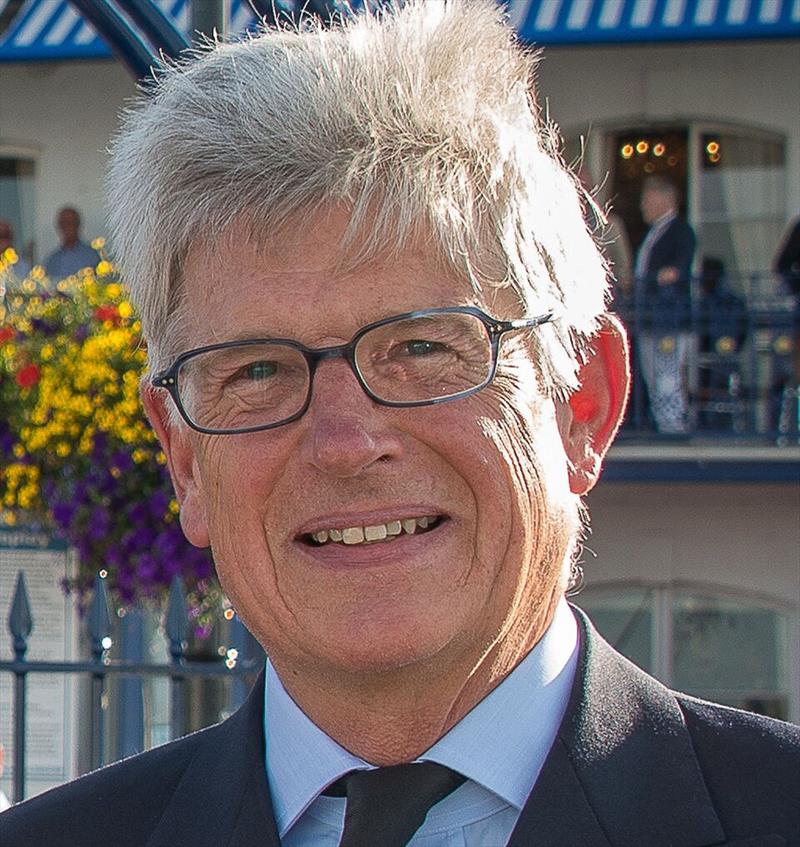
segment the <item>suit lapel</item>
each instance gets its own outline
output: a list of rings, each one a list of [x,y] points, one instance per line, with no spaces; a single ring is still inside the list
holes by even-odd
[[[566,847],[572,845],[599,847],[704,847],[724,844],[725,836],[710,799],[681,712],[672,693],[620,656],[599,636],[582,613],[575,612],[582,627],[579,663],[572,695],[559,734],[510,841],[510,847]]]
[[[778,836],[765,836],[727,842],[714,811],[679,708],[673,694],[610,649],[579,610],[575,610],[582,629],[579,664],[571,699],[557,738],[507,847],[670,847],[782,847],[786,842]],[[228,720],[202,733],[204,737],[145,847],[280,847],[264,766],[263,707],[264,677],[262,673],[244,705]]]
[[[204,732],[204,738],[181,780],[157,827],[147,843],[147,847],[211,847],[249,847],[254,844],[264,847],[280,847],[264,766],[264,742],[262,717],[264,692],[264,676],[263,671],[243,706],[228,720]]]

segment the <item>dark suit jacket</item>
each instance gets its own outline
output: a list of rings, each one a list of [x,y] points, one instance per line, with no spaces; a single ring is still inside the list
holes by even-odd
[[[560,732],[509,843],[512,847],[795,847],[800,846],[800,728],[672,693],[612,650],[582,618],[582,646],[575,686]],[[26,802],[0,816],[1,847],[259,847],[279,847],[264,768],[262,719],[263,677],[243,707],[223,723],[99,771]]]
[[[695,236],[691,227],[684,221],[675,217],[651,248],[645,268],[635,283],[636,306],[640,317],[639,325],[669,331],[688,329],[691,321],[691,270],[695,249]],[[659,285],[657,280],[658,274],[664,267],[677,267],[680,276],[676,282],[668,285]]]

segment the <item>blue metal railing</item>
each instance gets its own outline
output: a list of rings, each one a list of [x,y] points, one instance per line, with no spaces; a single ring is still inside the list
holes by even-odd
[[[799,296],[790,292],[780,279],[769,273],[714,280],[695,278],[686,288],[684,298],[658,298],[655,305],[636,291],[618,293],[614,306],[630,333],[633,385],[621,438],[657,442],[674,438],[674,433],[661,431],[652,404],[652,375],[648,386],[643,359],[645,340],[664,353],[665,362],[677,344],[685,344],[680,376],[687,408],[685,436],[709,439],[739,438],[753,443],[798,444],[799,436],[800,325]]]
[[[261,667],[261,662],[245,659],[236,661],[202,662],[187,661],[186,654],[188,629],[184,588],[179,576],[174,578],[170,591],[164,629],[169,648],[170,661],[166,663],[152,663],[107,658],[111,643],[111,619],[105,580],[98,574],[87,620],[91,646],[91,659],[86,661],[39,661],[26,659],[29,638],[34,628],[34,619],[29,602],[24,572],[19,571],[8,621],[14,656],[11,661],[0,661],[0,672],[10,672],[14,676],[13,739],[13,799],[17,803],[26,797],[27,686],[30,674],[87,674],[91,681],[91,770],[105,764],[106,729],[104,701],[107,696],[107,684],[110,676],[163,677],[169,678],[170,696],[170,736],[175,738],[185,734],[185,687],[190,678],[214,678],[252,681]]]

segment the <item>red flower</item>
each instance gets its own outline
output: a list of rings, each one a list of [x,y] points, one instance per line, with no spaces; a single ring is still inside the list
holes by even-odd
[[[32,363],[22,367],[15,375],[15,380],[21,388],[30,388],[37,384],[40,378],[40,371],[37,365]]]
[[[10,327],[0,328],[0,344],[3,344],[11,340],[14,336],[14,330]]]
[[[104,305],[96,308],[94,314],[96,319],[100,321],[110,321],[116,325],[119,323],[120,317],[117,307],[113,305]]]

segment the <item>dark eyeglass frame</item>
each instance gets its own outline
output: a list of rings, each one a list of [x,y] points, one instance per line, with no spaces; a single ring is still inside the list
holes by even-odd
[[[463,398],[481,390],[493,381],[497,370],[500,337],[509,331],[535,328],[553,319],[553,311],[531,318],[503,321],[493,318],[476,306],[430,308],[404,313],[379,320],[360,328],[348,343],[329,347],[310,348],[292,339],[274,338],[248,339],[218,343],[190,350],[178,356],[169,368],[151,378],[152,387],[168,390],[182,418],[191,428],[201,433],[211,435],[227,435],[244,434],[276,428],[297,420],[305,414],[312,399],[315,374],[318,363],[326,359],[343,358],[347,362],[364,392],[377,404],[388,407],[405,408],[435,405]],[[452,395],[426,400],[402,401],[388,401],[374,394],[367,384],[355,358],[355,351],[363,336],[375,329],[400,321],[442,314],[462,314],[476,317],[483,323],[489,337],[492,359],[488,376],[481,384]],[[297,350],[305,359],[309,370],[309,387],[305,401],[296,413],[275,423],[232,429],[216,429],[200,426],[191,419],[181,400],[178,385],[178,372],[186,362],[202,354],[234,347],[244,347],[265,344],[280,344]]]

